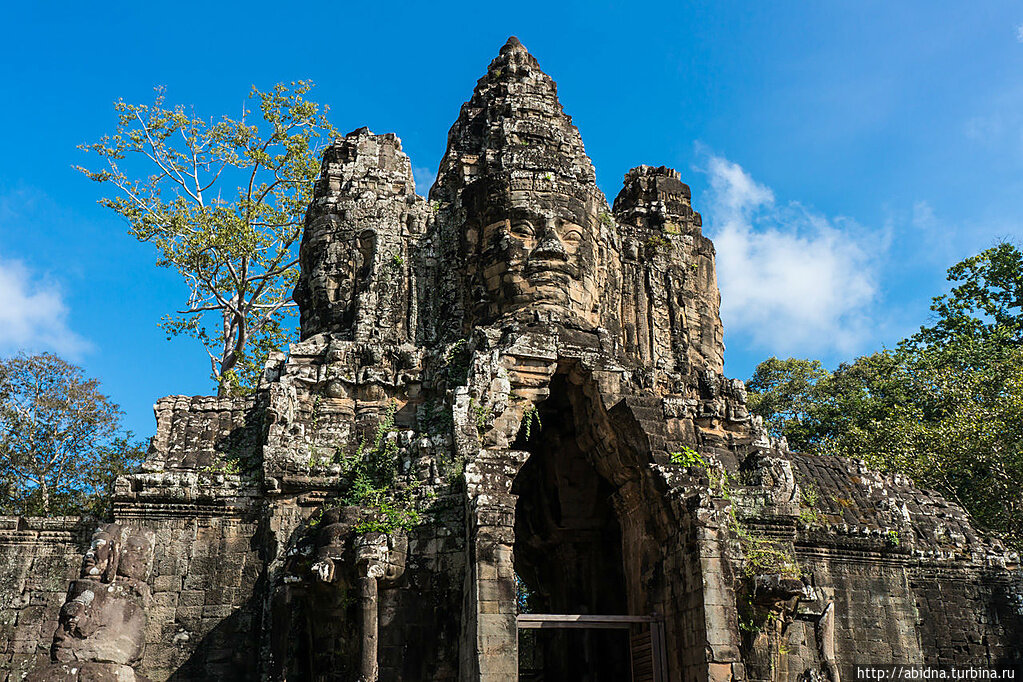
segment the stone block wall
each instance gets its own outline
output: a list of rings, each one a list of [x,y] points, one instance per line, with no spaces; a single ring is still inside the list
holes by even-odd
[[[116,516],[121,523],[144,525],[156,532],[152,582],[153,600],[147,617],[146,651],[138,672],[154,680],[253,679],[257,676],[261,603],[254,597],[262,569],[262,560],[256,544],[258,521],[256,514],[203,514],[182,505],[160,509],[133,507],[121,503]],[[60,608],[64,604],[70,581],[77,578],[95,521],[76,517],[44,518],[0,517],[0,617],[0,682],[19,680],[40,662],[47,661]]]
[[[145,524],[156,532],[153,580],[153,606],[148,615],[145,653],[139,672],[154,680],[229,679],[254,679],[257,675],[261,603],[256,593],[263,564],[255,545],[258,523],[255,517],[216,517],[203,515],[190,517],[147,518]]]
[[[911,570],[909,582],[919,615],[918,628],[923,656],[931,665],[950,665],[964,661],[971,661],[992,666],[1007,665],[1023,666],[1023,646],[1018,638],[1023,631],[1023,579],[1008,580],[1005,571],[962,567],[947,563],[917,566]]]
[[[77,576],[94,524],[91,519],[76,517],[34,518],[0,517],[0,591],[0,682],[19,679],[39,661],[47,659],[59,611],[65,600],[69,582]]]
[[[914,596],[908,584],[905,560],[885,558],[876,553],[835,552],[824,555],[818,552],[799,552],[800,564],[817,585],[827,585],[834,590],[835,625],[834,642],[840,673],[848,679],[855,679],[854,664],[871,664],[919,663],[923,659],[916,631],[918,616]],[[798,678],[804,669],[793,666],[789,671],[792,680]]]
[[[153,598],[146,625],[146,647],[138,672],[152,680],[255,679],[258,669],[262,604],[258,591],[263,568],[263,552],[259,543],[262,508],[259,463],[263,433],[263,395],[231,399],[173,396],[156,403],[157,432],[142,472],[119,480],[115,492],[114,519],[121,524],[147,527],[155,533],[153,570],[151,580]]]

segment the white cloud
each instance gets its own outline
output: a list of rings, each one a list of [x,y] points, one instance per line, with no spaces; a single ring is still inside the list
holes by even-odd
[[[957,252],[954,241],[960,231],[938,218],[931,204],[925,200],[919,200],[913,203],[909,218],[909,225],[914,229],[908,233],[909,239],[913,240],[913,245],[907,245],[921,261],[928,262],[932,264],[946,264],[954,259]]]
[[[998,141],[1004,132],[1006,127],[1005,123],[1002,116],[997,114],[982,116],[975,116],[967,120],[965,127],[965,134],[969,139],[986,144],[992,144]]]
[[[1016,26],[1016,38],[1018,42],[1023,43],[1023,23]]]
[[[722,316],[727,336],[742,335],[753,345],[775,354],[809,354],[836,351],[846,355],[860,350],[872,330],[871,308],[878,295],[877,259],[888,247],[883,233],[869,231],[850,219],[839,217],[830,219],[795,202],[779,205],[770,189],[754,180],[739,164],[711,155],[706,170],[710,180],[707,226],[716,246],[718,278],[722,296]]]
[[[35,277],[20,261],[0,261],[0,352],[52,350],[75,359],[88,348],[87,342],[69,329],[67,325],[67,307],[58,286]]]
[[[914,203],[912,210],[911,224],[916,228],[923,231],[928,232],[938,229],[940,225],[936,217],[933,209],[929,202],[925,200],[919,200]]]

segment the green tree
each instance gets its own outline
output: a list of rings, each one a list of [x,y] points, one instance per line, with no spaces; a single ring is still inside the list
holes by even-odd
[[[762,415],[774,435],[786,435],[793,447],[804,451],[861,458],[880,469],[907,474],[923,486],[936,489],[963,506],[980,526],[1004,533],[1014,545],[1023,546],[1023,383],[1023,254],[1012,244],[1000,244],[949,268],[948,279],[955,283],[949,294],[934,298],[932,322],[893,349],[864,356],[829,373],[811,361],[771,358],[760,365],[749,383],[751,412]]]
[[[1020,345],[1023,340],[1023,253],[1013,244],[1001,243],[950,267],[947,280],[958,283],[948,294],[935,298],[931,307],[934,318],[933,325],[921,327],[918,333],[903,342],[904,347],[914,350],[934,351],[948,349],[953,351],[942,359],[951,361],[958,366],[974,357],[967,351],[976,350],[996,351]],[[989,356],[982,352],[981,359]]]
[[[1023,390],[1023,255],[1018,247],[1005,241],[949,268],[947,279],[954,284],[948,294],[934,298],[932,323],[901,343],[898,349],[915,381],[914,388],[925,428],[916,451],[902,468],[923,483],[937,488],[962,504],[982,526],[1005,532],[1016,545],[1023,547],[1023,438],[1019,421]]]
[[[1023,438],[1023,349],[1014,348],[1004,353],[997,353],[986,366],[964,371],[950,365],[930,370],[931,389],[926,395],[932,409],[914,441],[915,448],[907,460],[892,462],[890,467],[905,471],[923,485],[937,488],[966,508],[981,526],[1006,533],[1012,542],[1023,549]]]
[[[36,515],[90,513],[105,516],[115,477],[134,469],[142,459],[145,448],[128,434],[120,433],[121,410],[99,391],[99,381],[85,378],[82,369],[52,354],[22,355],[0,360],[0,470],[8,494],[3,500],[2,513]]]
[[[292,336],[294,308],[291,293],[298,276],[297,250],[305,213],[319,168],[319,147],[328,143],[336,134],[318,104],[305,98],[312,84],[300,81],[262,92],[253,87],[249,97],[258,105],[259,116],[252,120],[247,109],[240,118],[205,119],[179,106],[167,108],[160,88],[153,106],[116,102],[116,132],[81,148],[96,153],[106,165],[101,170],[78,169],[94,181],[112,184],[119,192],[100,201],[126,219],[134,236],[158,247],[158,266],[176,268],[186,282],[190,293],[181,309],[163,319],[162,325],[169,335],[184,334],[198,339],[206,349],[220,396],[254,388],[269,349],[278,348]]]
[[[810,411],[814,408],[817,398],[817,384],[831,376],[819,361],[790,358],[783,360],[772,356],[758,365],[753,376],[747,381],[749,409],[752,413],[762,416],[769,431],[774,437],[785,437],[791,447],[801,450],[809,448],[815,436],[810,423]]]
[[[887,460],[893,461],[905,456],[907,430],[924,419],[922,396],[916,378],[906,367],[904,357],[895,351],[883,350],[841,365],[817,386],[808,427],[812,437],[809,449],[828,454],[837,454],[866,459],[875,458],[880,450]]]

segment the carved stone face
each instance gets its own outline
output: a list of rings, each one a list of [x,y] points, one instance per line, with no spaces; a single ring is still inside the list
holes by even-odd
[[[598,292],[598,268],[599,222],[593,202],[566,201],[565,194],[512,192],[500,215],[485,220],[479,235],[480,245],[479,274],[490,301],[489,316],[494,317],[526,308],[566,313],[571,317],[592,323],[596,323],[595,302]]]
[[[349,304],[352,292],[353,280],[350,265],[343,262],[344,244],[333,238],[339,231],[339,220],[334,216],[319,217],[308,226],[301,252],[302,268],[306,274],[298,283],[294,292],[294,298],[302,307],[303,315],[321,318],[320,324],[327,325],[332,315],[342,314],[339,309]]]
[[[151,537],[145,531],[137,531],[129,535],[123,543],[117,570],[117,574],[124,577],[138,579],[144,581],[148,579],[152,561],[153,545]]]
[[[105,524],[98,527],[92,538],[91,544],[83,559],[80,577],[93,579],[105,582],[111,582],[116,572],[118,559],[120,551],[121,527],[115,524]]]

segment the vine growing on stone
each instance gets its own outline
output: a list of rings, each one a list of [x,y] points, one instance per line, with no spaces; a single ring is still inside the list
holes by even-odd
[[[734,494],[731,489],[732,478],[726,470],[708,467],[711,491],[730,501],[728,524],[729,529],[739,541],[744,556],[743,573],[748,580],[758,575],[777,574],[799,578],[802,572],[794,555],[790,552],[780,548],[770,539],[748,527],[738,516],[735,510]]]
[[[542,428],[542,423],[536,406],[531,406],[525,410],[523,417],[523,426],[525,438],[527,441],[531,438],[532,428],[532,423],[535,422],[538,429]]]
[[[387,436],[394,430],[394,422],[397,402],[391,401],[379,422],[371,444],[364,437],[354,454],[341,457],[343,481],[339,499],[343,505],[358,506],[373,510],[373,517],[364,521],[355,529],[359,532],[392,532],[398,529],[408,529],[420,523],[420,516],[415,507],[414,493],[418,485],[416,484],[399,489],[397,479],[399,450],[396,440]]]
[[[669,461],[673,464],[688,468],[689,467],[707,467],[706,462],[698,452],[692,448],[684,445],[678,452],[673,452],[669,454]]]

